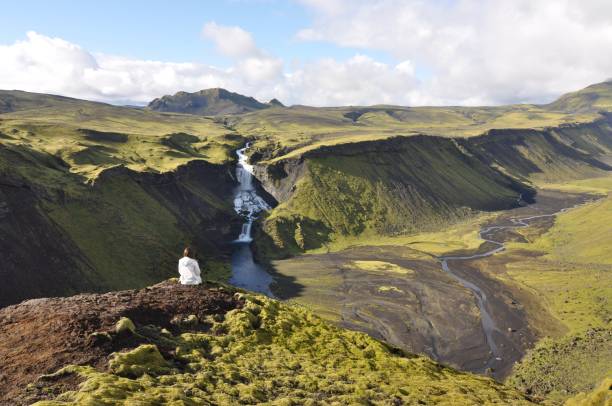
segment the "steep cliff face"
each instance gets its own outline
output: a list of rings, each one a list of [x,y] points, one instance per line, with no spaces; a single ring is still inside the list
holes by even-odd
[[[219,277],[228,272],[226,263],[235,218],[231,205],[231,195],[234,182],[231,166],[210,164],[203,161],[194,161],[171,172],[160,174],[136,172],[121,166],[103,171],[93,184],[86,184],[84,178],[70,172],[67,164],[60,159],[22,146],[0,146],[0,247],[2,283],[0,287],[0,307],[26,298],[145,286],[175,274],[175,262],[183,244],[192,244],[200,254],[204,267]]]
[[[502,210],[517,206],[519,193],[526,202],[535,196],[531,184],[602,175],[612,169],[607,162],[612,153],[612,130],[609,116],[604,115],[602,119],[590,124],[562,126],[545,130],[492,130],[479,137],[455,139],[429,136],[397,137],[379,141],[359,142],[318,148],[297,157],[274,161],[256,168],[256,173],[267,191],[281,203],[262,223],[258,248],[264,256],[277,258],[320,247],[340,236],[355,236],[367,233],[377,235],[400,235],[441,228],[476,211]]]
[[[530,130],[492,130],[481,136],[457,141],[485,163],[501,168],[506,172],[525,181],[546,182],[575,179],[598,176],[612,169],[606,162],[612,153],[612,136],[611,117],[606,115],[601,119],[592,123],[577,125],[566,125],[542,131]]]
[[[476,210],[499,210],[514,207],[517,203],[519,194],[529,201],[534,191],[482,162],[463,149],[452,139],[427,136],[393,138],[382,141],[354,143],[322,148],[292,160],[283,160],[258,171],[266,189],[282,203],[264,220],[262,238],[258,248],[267,255],[287,255],[311,248],[319,247],[336,236],[355,236],[366,232],[384,235],[397,235],[438,228],[465,216]]]

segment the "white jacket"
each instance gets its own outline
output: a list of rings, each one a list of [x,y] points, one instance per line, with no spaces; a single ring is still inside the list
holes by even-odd
[[[179,260],[178,265],[178,269],[180,276],[180,283],[184,285],[196,285],[202,283],[201,274],[198,262],[194,259],[188,257],[184,257]]]

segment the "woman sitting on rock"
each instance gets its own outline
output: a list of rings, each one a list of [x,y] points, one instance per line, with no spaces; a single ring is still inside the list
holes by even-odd
[[[178,269],[180,276],[180,283],[184,285],[197,285],[202,283],[201,274],[198,262],[194,257],[194,251],[190,247],[186,247],[184,251],[183,256],[179,261],[178,265]]]

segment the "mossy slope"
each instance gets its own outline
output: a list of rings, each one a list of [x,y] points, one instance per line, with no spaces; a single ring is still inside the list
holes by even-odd
[[[149,343],[126,353],[120,353],[111,358],[108,373],[86,366],[68,366],[57,374],[76,373],[85,379],[77,391],[63,393],[53,401],[38,402],[37,406],[56,406],[68,404],[165,404],[188,405],[211,404],[336,405],[353,404],[431,404],[454,405],[505,404],[529,404],[528,400],[518,392],[487,378],[459,372],[436,363],[425,357],[404,354],[377,341],[364,334],[343,330],[323,321],[302,308],[280,303],[262,296],[246,295],[244,307],[227,312],[223,321],[211,323],[209,332],[189,332],[173,335],[154,326],[138,326],[137,334],[148,337]]]
[[[176,259],[184,244],[192,244],[199,250],[203,267],[215,278],[227,277],[228,269],[220,263],[227,261],[228,247],[223,244],[224,239],[229,241],[234,214],[230,205],[233,180],[229,168],[200,161],[183,166],[173,172],[162,174],[136,172],[124,167],[108,169],[100,174],[92,186],[83,176],[71,172],[68,164],[60,158],[24,146],[0,145],[0,246],[4,254],[2,268],[4,282],[0,287],[0,306],[15,303],[25,298],[147,286],[176,273]]]
[[[570,395],[593,390],[594,385],[597,385],[602,378],[612,377],[612,367],[609,363],[612,359],[612,329],[597,329],[579,333],[571,334],[560,339],[554,340],[549,338],[542,341],[516,366],[513,374],[507,383],[539,396],[544,396],[552,402],[560,403]]]
[[[92,180],[103,170],[120,164],[138,172],[168,172],[197,158],[219,164],[231,162],[234,158],[233,150],[244,142],[242,138],[224,126],[222,122],[210,118],[191,115],[164,113],[55,96],[15,91],[0,91],[0,130],[2,143],[9,145],[24,145],[41,152],[45,152],[61,158],[70,165],[71,172],[78,173]]]
[[[612,111],[612,81],[608,81],[601,83],[592,85],[578,91],[569,93],[564,95],[554,102],[549,104],[544,107],[552,111],[581,112]]]
[[[492,130],[482,136],[458,141],[482,161],[499,168],[505,172],[524,181],[539,183],[566,181],[605,175],[612,167],[606,163],[606,157],[612,156],[612,137],[611,116],[607,116],[593,123],[558,127],[544,130]]]

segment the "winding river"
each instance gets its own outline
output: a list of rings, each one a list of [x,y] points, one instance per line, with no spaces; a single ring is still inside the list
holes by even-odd
[[[262,211],[268,211],[270,207],[261,196],[259,196],[253,183],[253,166],[249,164],[246,152],[251,146],[248,142],[245,147],[236,151],[238,162],[236,169],[236,177],[239,183],[234,195],[234,210],[245,219],[240,232],[234,243],[234,248],[231,261],[232,276],[229,282],[235,286],[265,294],[273,298],[270,288],[273,279],[267,271],[255,262],[251,248],[252,236],[252,225]]]
[[[270,206],[266,202],[258,193],[253,183],[253,166],[249,164],[246,152],[250,147],[250,142],[246,146],[236,151],[238,162],[236,170],[236,176],[239,184],[234,195],[234,207],[236,212],[243,217],[244,222],[237,238],[233,243],[234,247],[231,263],[232,271],[231,284],[248,290],[255,291],[274,297],[270,289],[273,278],[263,267],[255,263],[251,249],[252,235],[252,225],[261,212],[270,210]],[[528,227],[530,221],[542,218],[553,217],[577,206],[572,206],[551,213],[509,218],[510,225],[497,225],[484,227],[479,231],[480,238],[494,247],[486,251],[472,255],[456,256],[444,256],[438,257],[443,271],[447,272],[463,286],[474,293],[481,316],[482,328],[487,344],[490,349],[490,355],[485,367],[493,367],[497,362],[502,361],[501,354],[495,339],[495,333],[501,334],[493,318],[487,309],[487,296],[483,289],[456,273],[451,266],[453,262],[471,260],[488,257],[505,250],[504,240],[493,239],[496,231]]]
[[[484,291],[475,284],[463,278],[453,271],[449,265],[449,261],[466,261],[488,257],[505,250],[505,246],[503,241],[495,240],[492,234],[496,231],[514,229],[528,227],[531,220],[552,217],[577,206],[574,206],[551,213],[521,217],[509,218],[511,225],[502,225],[490,226],[482,228],[479,233],[481,239],[487,243],[491,244],[495,247],[485,252],[476,254],[463,256],[442,256],[438,258],[444,271],[448,273],[462,285],[474,293],[481,316],[482,329],[491,353],[485,367],[492,367],[496,361],[501,361],[501,353],[495,341],[494,333],[501,333],[487,309],[487,297]]]

